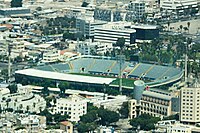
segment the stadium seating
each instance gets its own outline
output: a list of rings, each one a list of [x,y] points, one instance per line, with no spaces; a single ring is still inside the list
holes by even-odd
[[[112,60],[95,58],[79,58],[77,59],[69,61],[71,62],[55,64],[43,66],[40,66],[35,69],[37,69],[46,71],[63,72],[69,73],[70,72],[76,73],[85,72],[83,73],[98,74],[107,75],[116,77],[119,73],[119,64],[116,60]],[[136,64],[128,62],[124,62],[122,65],[122,70],[125,75],[130,78],[134,77],[135,78],[142,78],[147,80],[156,81],[165,79],[169,79],[182,73],[181,69],[170,66],[164,66],[152,64],[142,63]]]

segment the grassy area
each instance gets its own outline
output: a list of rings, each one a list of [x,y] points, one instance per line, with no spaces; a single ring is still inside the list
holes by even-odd
[[[96,77],[109,78],[114,78],[116,77],[108,76],[100,75],[96,75],[85,73],[70,73],[68,74],[78,75],[87,76]]]
[[[200,59],[200,53],[197,53],[197,59]]]
[[[127,79],[123,78],[122,81],[122,86],[123,86],[133,87],[134,85],[134,81],[136,80],[132,79]],[[119,80],[121,79],[118,78],[112,82],[111,85],[119,85]]]

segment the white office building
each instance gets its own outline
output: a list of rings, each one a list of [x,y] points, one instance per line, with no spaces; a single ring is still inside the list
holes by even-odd
[[[132,29],[125,28],[127,27],[125,26],[130,26],[130,23],[116,22],[110,22],[110,23],[100,26],[95,29],[95,32],[94,41],[96,41],[110,43],[116,43],[119,37],[120,38],[124,38],[125,40],[125,45],[127,45],[134,44],[135,42],[136,30]]]
[[[196,85],[193,87],[185,87],[181,89],[181,98],[180,121],[184,123],[186,123],[195,124],[200,122],[200,85]]]
[[[81,116],[87,113],[87,100],[85,100],[85,98],[80,96],[80,95],[73,94],[75,95],[71,95],[67,98],[63,98],[57,99],[55,106],[54,108],[53,106],[53,112],[52,112],[53,114],[57,113],[61,113],[61,115],[65,115],[65,114],[69,115],[70,118],[67,120],[77,122],[80,120],[80,116]]]
[[[185,11],[189,12],[191,10],[198,10],[198,4],[197,0],[160,0],[160,6],[163,10],[174,11],[178,13],[183,13]]]

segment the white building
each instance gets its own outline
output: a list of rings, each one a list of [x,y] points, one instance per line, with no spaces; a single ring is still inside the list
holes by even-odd
[[[73,94],[75,95],[71,95],[67,98],[63,98],[57,99],[55,106],[54,108],[53,106],[53,112],[52,112],[53,114],[57,113],[61,113],[61,115],[65,115],[66,114],[70,116],[69,121],[79,122],[78,121],[80,120],[80,116],[81,116],[87,113],[87,102],[84,97],[82,97],[79,95]]]
[[[12,43],[11,52],[11,58],[14,58],[18,56],[24,57],[28,55],[28,53],[25,49],[25,46],[23,42],[16,42],[18,41]]]
[[[174,11],[178,13],[183,13],[185,11],[189,12],[191,10],[197,10],[198,12],[198,4],[197,0],[160,0],[160,6],[163,10]]]
[[[115,22],[110,22],[110,23],[97,27],[96,26],[94,40],[95,41],[110,43],[116,43],[119,37],[120,38],[124,38],[125,40],[125,44],[127,45],[134,44],[135,42],[136,30],[132,29],[125,28],[126,26],[130,26],[131,24],[132,23]]]
[[[24,112],[26,111],[39,113],[40,111],[45,109],[46,107],[46,103],[45,99],[38,95],[31,93],[32,92],[28,88],[21,86],[18,87],[18,93],[8,94],[9,90],[6,88],[2,88],[0,92],[0,101],[1,109],[12,108],[14,110],[22,110]]]
[[[82,33],[82,34],[88,38],[93,38],[95,33],[95,29],[96,27],[101,25],[106,24],[106,22],[98,21],[87,20],[87,19],[85,20],[84,18],[80,18],[76,20],[76,29]]]
[[[144,91],[142,95],[142,97],[139,103],[138,104],[137,100],[133,99],[129,101],[129,118],[132,118],[130,119],[137,117],[137,115],[142,114],[148,114],[155,117],[161,117],[161,118],[175,114],[177,109],[175,109],[180,107],[178,106],[173,107],[175,106],[173,105],[179,103],[176,101],[180,99],[176,99],[171,96],[164,94],[159,93],[150,91]],[[173,103],[172,101],[173,99]]]
[[[92,53],[92,51],[98,54],[102,54],[102,55],[108,51],[111,51],[113,48],[112,43],[95,42],[86,41],[85,42],[81,42],[76,46],[77,52],[81,53],[83,55],[91,55]]]
[[[188,123],[195,124],[200,122],[200,86],[196,85],[193,87],[183,87],[181,90],[181,102],[180,117],[180,121],[184,123]]]
[[[176,125],[172,125],[167,127],[167,133],[192,133],[192,129],[193,127],[187,125],[177,124]]]
[[[25,115],[23,114],[19,116],[18,116],[16,125],[17,124],[19,126],[23,126],[31,130],[31,132],[37,132],[41,129],[45,129],[46,127],[46,118],[45,116],[33,115]]]
[[[57,62],[59,59],[60,55],[60,51],[54,50],[46,53],[43,53],[43,57],[42,62],[45,63],[50,63]]]

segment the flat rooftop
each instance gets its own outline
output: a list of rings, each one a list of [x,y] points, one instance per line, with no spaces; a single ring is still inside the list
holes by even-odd
[[[97,77],[87,76],[77,75],[61,73],[55,72],[45,71],[33,69],[23,69],[25,70],[20,70],[15,72],[15,74],[19,74],[24,75],[35,77],[51,79],[58,80],[73,82],[87,83],[92,84],[101,84],[101,85],[105,84],[109,84],[113,81],[117,79],[115,78],[107,78]]]
[[[140,24],[136,25],[131,25],[131,28],[135,28],[144,29],[157,29],[159,27],[155,25],[150,25],[144,24],[146,25]]]

